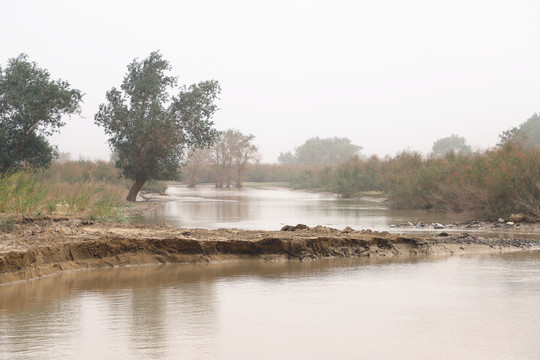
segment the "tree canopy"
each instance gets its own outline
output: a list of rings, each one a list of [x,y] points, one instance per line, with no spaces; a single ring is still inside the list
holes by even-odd
[[[535,148],[540,147],[540,115],[537,113],[535,113],[526,121],[518,126],[503,132],[499,137],[500,140],[498,144],[499,147],[502,147],[510,143],[517,144],[526,148]]]
[[[447,137],[442,138],[434,142],[432,149],[432,154],[435,156],[443,156],[450,152],[463,152],[467,153],[471,152],[471,148],[464,137],[453,134]]]
[[[134,59],[128,66],[128,71],[119,89],[113,87],[106,95],[107,103],[101,104],[95,118],[95,123],[103,127],[109,138],[109,144],[117,156],[115,164],[125,177],[135,181],[127,197],[127,201],[135,201],[138,192],[147,180],[172,180],[177,178],[182,157],[192,148],[211,146],[217,134],[213,127],[212,117],[217,109],[215,102],[220,92],[219,82],[213,80],[200,82],[189,86],[177,86],[177,78],[166,74],[172,68],[159,52],[152,52],[149,57],[143,60]],[[170,96],[169,91],[177,90],[176,95]]]
[[[290,152],[280,154],[277,161],[282,164],[295,164],[318,165],[337,163],[347,160],[359,154],[361,147],[353,144],[349,138],[340,138],[336,137],[332,138],[323,138],[315,137],[307,140],[305,143],[294,150],[294,154]]]
[[[28,61],[27,55],[22,54],[15,58],[10,59],[5,69],[0,68],[0,174],[4,175],[9,172],[22,167],[35,168],[48,167],[58,152],[55,147],[48,142],[47,137],[58,131],[65,124],[62,120],[62,116],[79,112],[83,94],[79,90],[71,89],[69,82],[58,80],[52,80],[48,71],[38,67],[37,63]]]

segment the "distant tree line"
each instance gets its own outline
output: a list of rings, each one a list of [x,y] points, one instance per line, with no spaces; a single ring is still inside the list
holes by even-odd
[[[469,211],[493,218],[519,212],[540,218],[540,117],[535,114],[520,126],[504,132],[497,147],[483,152],[472,152],[470,147],[461,136],[453,135],[434,142],[432,155],[426,156],[416,152],[403,152],[393,157],[389,157],[382,160],[375,156],[365,159],[355,157],[336,165],[307,168],[294,182],[297,187],[336,192],[346,197],[351,197],[364,194],[370,191],[378,191],[387,195],[394,207],[412,209],[435,209],[451,211]]]

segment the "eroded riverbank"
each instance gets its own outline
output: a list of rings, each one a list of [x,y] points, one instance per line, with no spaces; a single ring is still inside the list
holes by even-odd
[[[348,228],[342,231],[320,226],[310,228],[302,226],[288,227],[287,231],[252,231],[232,229],[205,230],[199,229],[178,229],[165,224],[149,225],[96,223],[83,220],[63,218],[24,219],[9,232],[0,233],[0,283],[27,279],[66,270],[96,267],[106,267],[158,263],[203,262],[242,259],[276,260],[280,259],[305,260],[332,257],[377,256],[410,256],[443,255],[484,252],[514,251],[540,248],[539,241],[522,239],[488,239],[468,234],[441,234],[434,236],[416,236],[366,230],[358,231]]]

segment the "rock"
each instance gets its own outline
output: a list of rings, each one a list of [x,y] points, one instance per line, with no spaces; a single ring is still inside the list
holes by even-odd
[[[443,237],[448,237],[449,234],[445,232],[442,232],[438,234],[438,236]]]
[[[527,220],[527,216],[524,214],[519,213],[517,214],[511,214],[509,218],[509,221],[514,222],[522,222]]]
[[[504,223],[505,221],[505,219],[501,218],[499,218],[498,221],[500,223]]]
[[[303,230],[308,229],[308,226],[304,224],[297,224],[296,226],[286,225],[282,227],[280,231],[290,231]]]
[[[346,226],[342,231],[344,233],[349,233],[354,232],[354,228],[353,230],[350,226]]]

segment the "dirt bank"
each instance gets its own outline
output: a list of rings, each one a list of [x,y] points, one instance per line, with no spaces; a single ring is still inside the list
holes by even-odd
[[[539,242],[532,240],[515,240],[485,239],[467,234],[429,236],[413,236],[393,234],[385,232],[357,231],[347,228],[343,231],[322,227],[308,228],[303,226],[287,227],[285,231],[248,231],[232,229],[209,230],[193,229],[179,229],[166,225],[146,225],[95,223],[84,220],[61,218],[25,218],[13,225],[9,232],[0,232],[0,283],[4,283],[49,274],[63,270],[96,267],[152,263],[181,262],[204,262],[221,260],[254,258],[267,260],[278,259],[292,259],[303,260],[327,257],[421,255],[536,249],[540,248]]]

